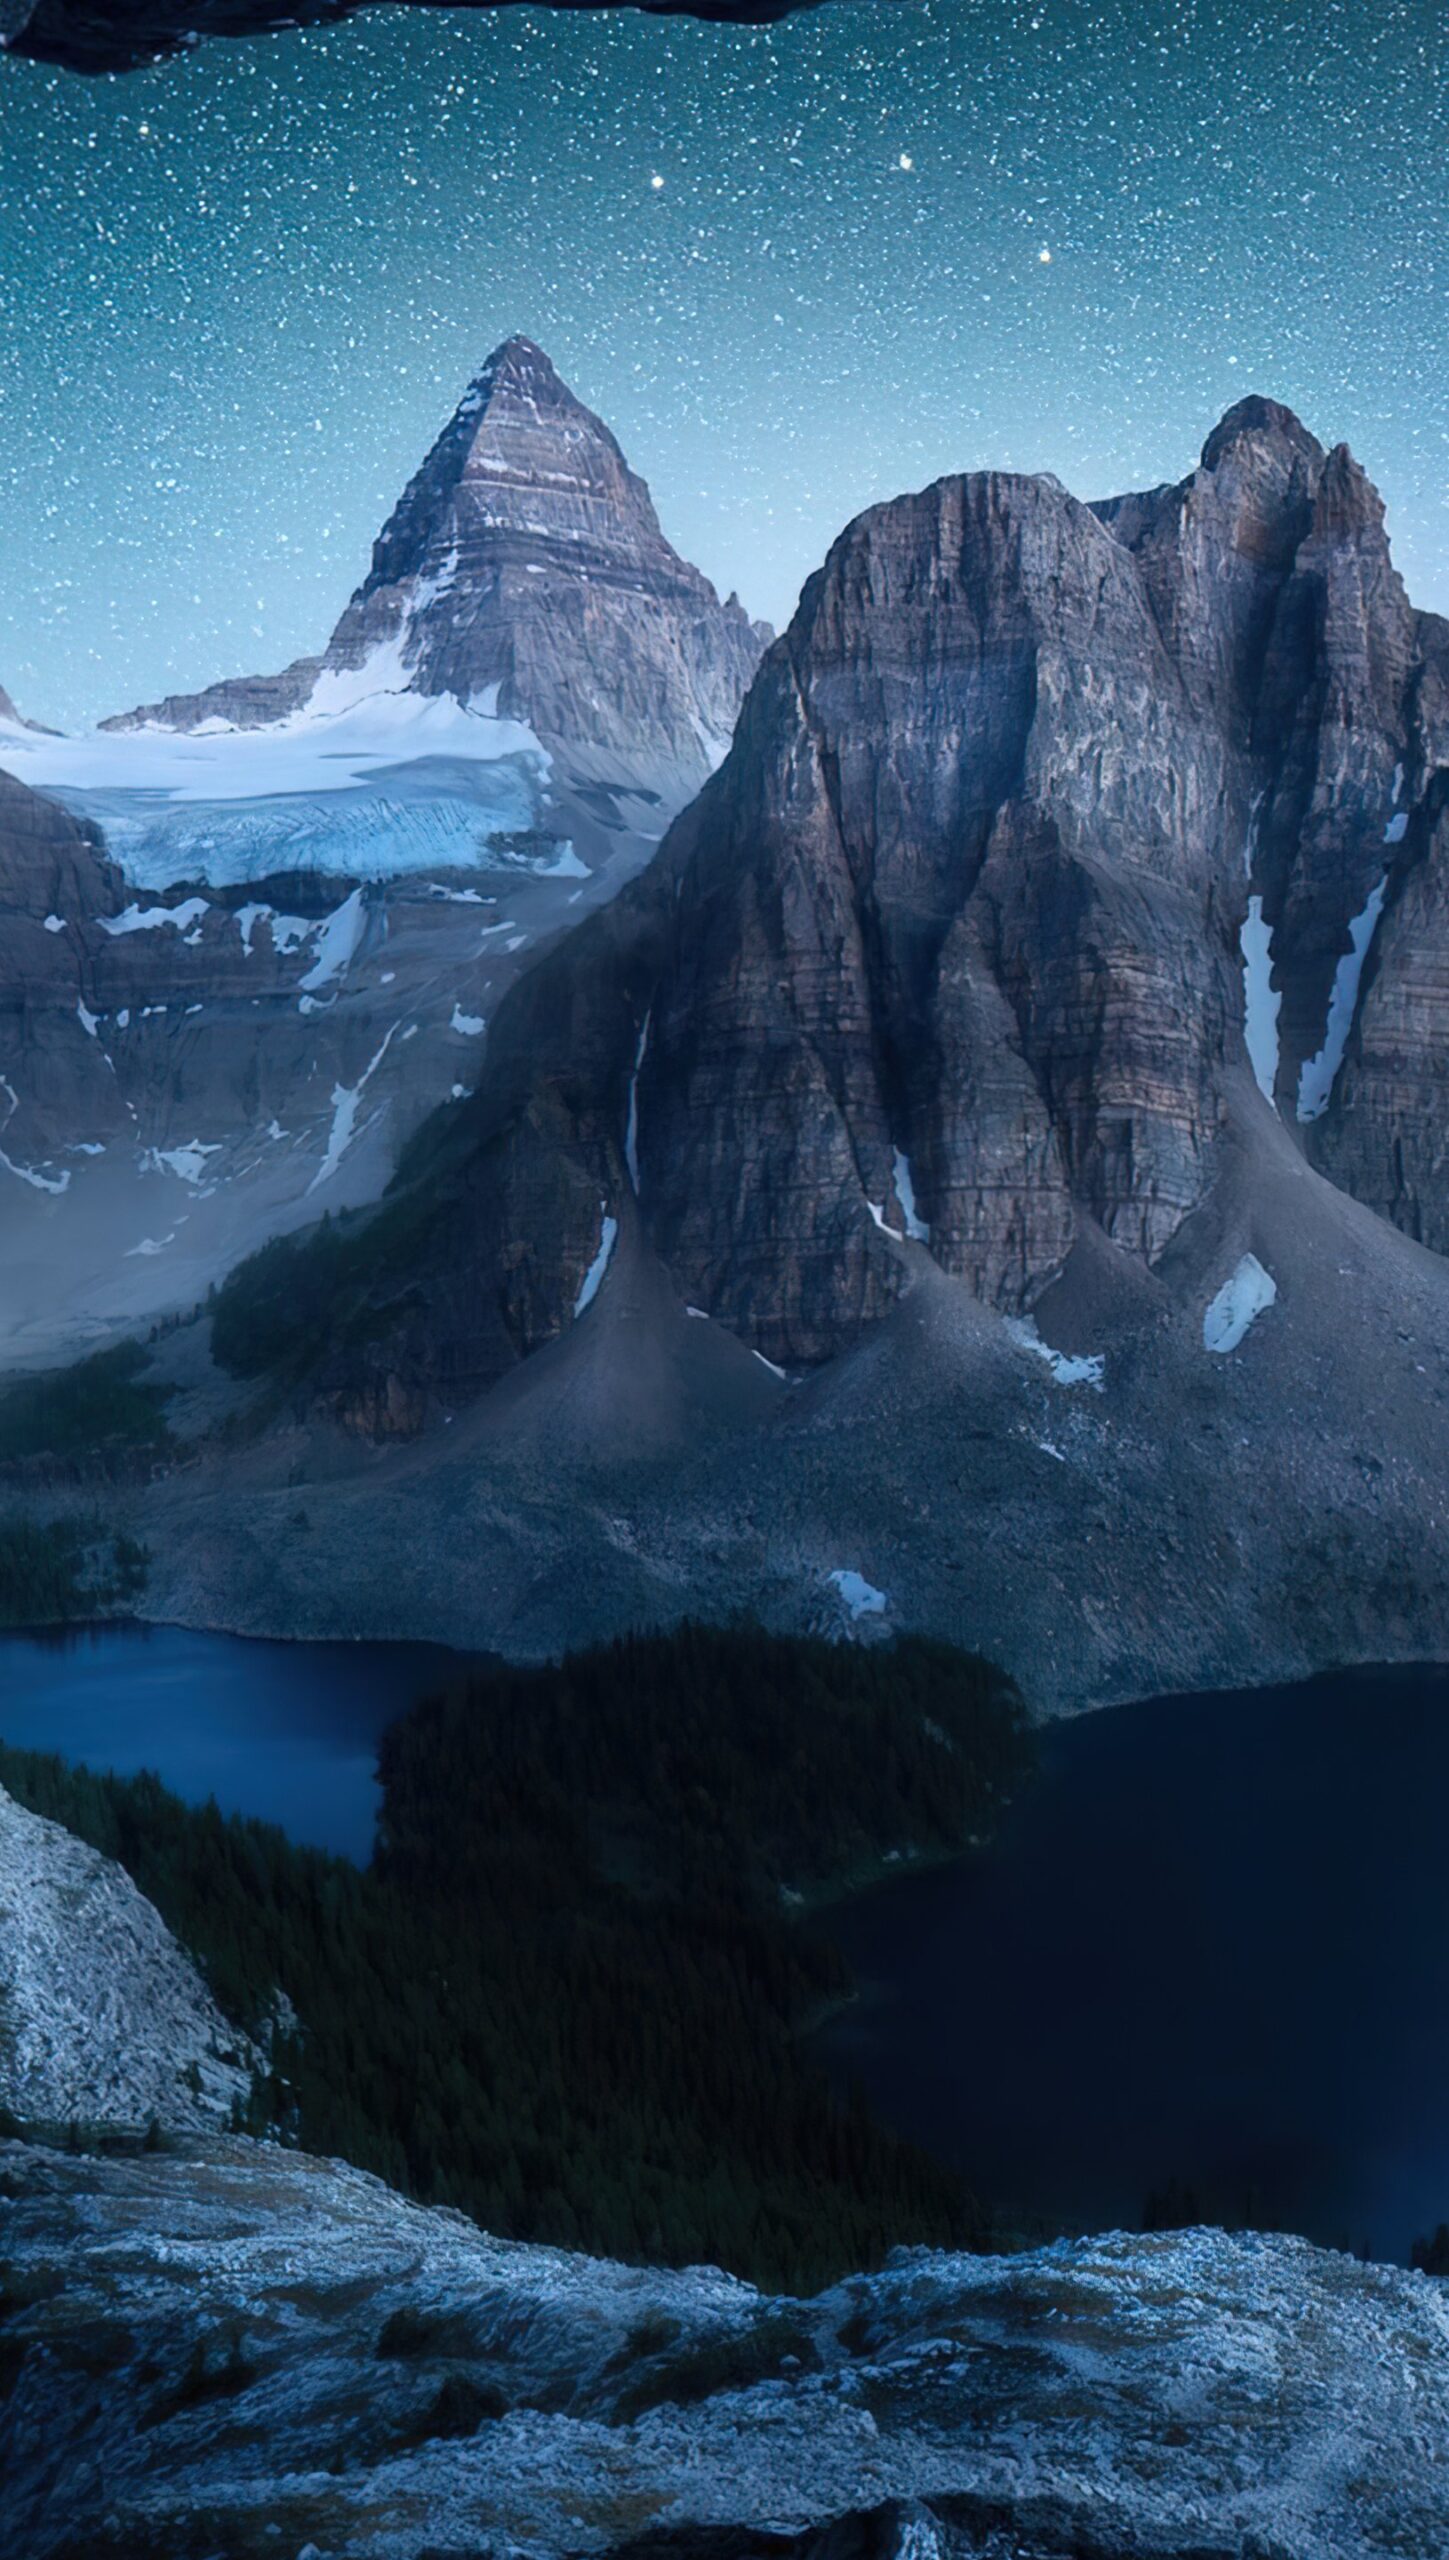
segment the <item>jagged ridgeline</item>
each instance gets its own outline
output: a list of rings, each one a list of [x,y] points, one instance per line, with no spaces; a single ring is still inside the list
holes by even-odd
[[[495,1015],[478,1093],[403,1168],[419,1195],[337,1268],[339,1326],[319,1375],[357,1410],[424,1413],[429,1393],[478,1391],[567,1327],[601,1249],[639,1234],[679,1291],[777,1364],[819,1363],[852,1346],[931,1260],[986,1305],[1019,1317],[1060,1278],[1081,1241],[1106,1236],[1124,1281],[1158,1271],[1209,1198],[1258,1183],[1257,1159],[1308,1164],[1411,1236],[1443,1249],[1449,1209],[1430,1085],[1449,1054],[1443,952],[1449,627],[1411,607],[1389,558],[1381,502],[1345,446],[1329,451],[1277,403],[1252,398],[1225,417],[1182,484],[1088,507],[1052,481],[992,472],[952,478],[868,511],[843,533],[753,682],[727,760],[677,821],[651,868],[516,984]],[[317,1295],[290,1262],[240,1280],[223,1341],[236,1342],[242,1295]]]
[[[218,2004],[237,2029],[267,2035],[282,1991],[300,2022],[249,2116],[320,2153],[341,2154],[423,2200],[461,2206],[492,2231],[638,2258],[712,2262],[764,2281],[798,2284],[876,2260],[895,2243],[981,2239],[983,2219],[953,2177],[832,2094],[800,2031],[852,1986],[813,1910],[904,1857],[949,1857],[986,1832],[1030,1763],[1023,1706],[1015,1689],[978,1658],[921,1640],[868,1648],[687,1628],[673,1637],[630,1640],[541,1669],[497,1667],[422,1705],[383,1737],[378,1848],[369,1871],[290,1845],[278,1830],[185,1807],[152,1780],[105,1777],[0,1748],[0,1785],[119,1862],[202,1966]]]

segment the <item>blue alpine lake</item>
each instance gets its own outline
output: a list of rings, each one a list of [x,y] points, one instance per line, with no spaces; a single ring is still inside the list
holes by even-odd
[[[374,1776],[376,1744],[384,1728],[420,1699],[457,1678],[467,1659],[438,1646],[401,1644],[276,1642],[163,1627],[112,1624],[97,1628],[0,1637],[0,1741],[123,1774],[151,1769],[181,1798],[278,1823],[295,1839],[367,1862],[379,1799]]]

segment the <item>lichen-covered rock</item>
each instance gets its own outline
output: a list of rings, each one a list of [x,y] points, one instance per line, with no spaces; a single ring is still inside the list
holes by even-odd
[[[1443,2444],[1449,2421],[1449,2322],[1438,2283],[1278,2238],[1204,2231],[1085,2240],[1006,2259],[906,2254],[807,2303],[770,2300],[716,2272],[631,2269],[486,2238],[455,2215],[417,2210],[356,2171],[237,2141],[187,2145],[186,2155],[97,2161],[5,2146],[8,2393],[0,2407],[0,2521],[32,2559],[305,2550],[350,2560],[415,2560],[420,2551],[728,2555],[764,2549],[796,2560],[867,2551],[898,2560],[1130,2560],[1358,2560],[1444,2549],[1449,2535]]]
[[[199,1974],[125,1871],[57,1825],[26,1810],[0,1789],[0,2106],[24,2123],[136,2130],[152,2124],[193,2130],[227,2126],[235,2105],[246,2100],[261,2057],[251,2042],[224,2019]]]

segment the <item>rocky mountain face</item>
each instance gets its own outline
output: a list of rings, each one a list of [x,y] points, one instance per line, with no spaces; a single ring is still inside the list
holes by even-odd
[[[12,1355],[41,1358],[113,1325],[185,1305],[265,1235],[379,1193],[410,1127],[471,1089],[488,1020],[524,958],[633,875],[720,755],[766,635],[674,553],[614,440],[526,341],[510,341],[486,366],[379,538],[372,568],[325,651],[273,677],[243,679],[123,717],[93,738],[57,738],[1,707],[0,883],[7,924],[0,962],[0,1162],[13,1213],[0,1224],[0,1306]]]
[[[202,35],[250,36],[284,27],[333,21],[354,13],[368,0],[301,0],[283,10],[280,0],[190,0],[183,10],[171,0],[4,0],[0,8],[0,45],[30,58],[91,74],[127,71],[186,49]],[[686,16],[713,23],[768,25],[802,9],[819,5],[819,0],[543,0],[543,5],[562,8],[632,7],[649,14]],[[480,7],[507,6],[507,0],[454,0],[454,5]]]
[[[190,2130],[226,2129],[235,2104],[244,2103],[262,2058],[248,2039],[226,2023],[198,1973],[122,1868],[0,1791],[0,2107],[29,2126],[139,2132],[153,2123]]]
[[[725,752],[740,703],[770,634],[676,554],[663,535],[646,485],[630,470],[610,430],[573,395],[541,349],[518,337],[501,346],[469,389],[377,539],[370,573],[349,603],[320,660],[303,659],[279,676],[222,683],[193,698],[172,698],[104,725],[111,729],[151,725],[191,732],[216,720],[254,728],[311,703],[319,714],[383,683],[425,699],[444,696],[524,724],[574,781],[637,795],[654,785],[671,809],[686,802]]]
[[[233,2139],[114,2159],[0,2145],[6,2202],[6,2395],[0,2406],[0,2510],[13,2547],[44,2560],[80,2552],[159,2560],[180,2550],[324,2552],[340,2560],[414,2560],[421,2551],[708,2556],[767,2551],[787,2560],[1008,2560],[1246,2560],[1350,2560],[1443,2549],[1449,2530],[1441,2446],[1449,2415],[1449,2350],[1441,2284],[1283,2239],[1202,2231],[1072,2242],[1010,2258],[905,2254],[808,2302],[771,2300],[715,2271],[627,2268],[486,2238],[456,2214],[420,2211],[348,2168]]]
[[[641,877],[527,972],[496,1011],[475,1096],[419,1134],[383,1217],[233,1280],[216,1334],[249,1394],[285,1360],[301,1304],[328,1340],[238,1489],[222,1454],[148,1495],[132,1525],[154,1554],[152,1609],[275,1633],[424,1634],[529,1654],[690,1613],[868,1635],[926,1629],[987,1651],[1043,1709],[1439,1652],[1449,1639],[1449,1263],[1424,1247],[1442,1213],[1444,626],[1410,607],[1387,560],[1380,506],[1358,468],[1268,401],[1233,410],[1182,485],[1088,508],[1053,483],[984,473],[875,508],[846,530],[755,678],[730,752]],[[317,1486],[305,1559],[288,1529],[299,1481]]]
[[[648,876],[521,983],[493,1026],[484,1081],[440,1175],[452,1202],[428,1297],[372,1354],[420,1382],[481,1385],[566,1328],[605,1239],[636,1223],[678,1290],[777,1364],[816,1363],[847,1347],[896,1300],[924,1256],[990,1308],[1027,1318],[1089,1230],[1149,1274],[1220,1179],[1228,1134],[1278,1122],[1354,1191],[1426,1234],[1432,1222],[1401,1174],[1404,1117],[1414,1118],[1426,1166],[1438,1143],[1421,1092],[1435,1070],[1436,971],[1418,926],[1432,860],[1448,662],[1446,626],[1411,609],[1387,557],[1381,503],[1344,449],[1327,453],[1287,411],[1254,399],[1228,415],[1181,486],[1088,508],[1051,482],[978,474],[872,510],[847,529],[760,670],[726,764],[677,824]],[[1359,1061],[1387,1006],[1400,1034],[1411,1004],[1417,1032],[1407,1086]],[[1418,954],[1413,990],[1387,994],[1402,936]]]

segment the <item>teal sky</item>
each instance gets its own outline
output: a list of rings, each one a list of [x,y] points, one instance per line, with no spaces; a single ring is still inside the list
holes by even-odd
[[[380,10],[334,31],[210,46],[157,71],[96,84],[0,59],[0,679],[33,715],[68,724],[316,647],[364,566],[376,527],[489,347],[516,329],[536,337],[619,435],[679,548],[777,622],[841,524],[864,504],[947,471],[989,464],[1053,471],[1084,497],[1181,474],[1220,411],[1251,388],[1288,400],[1327,441],[1348,438],[1387,496],[1397,558],[1416,600],[1449,609],[1449,239],[1445,35],[1426,0],[1215,0],[836,0],[770,34],[508,9],[495,16]]]

